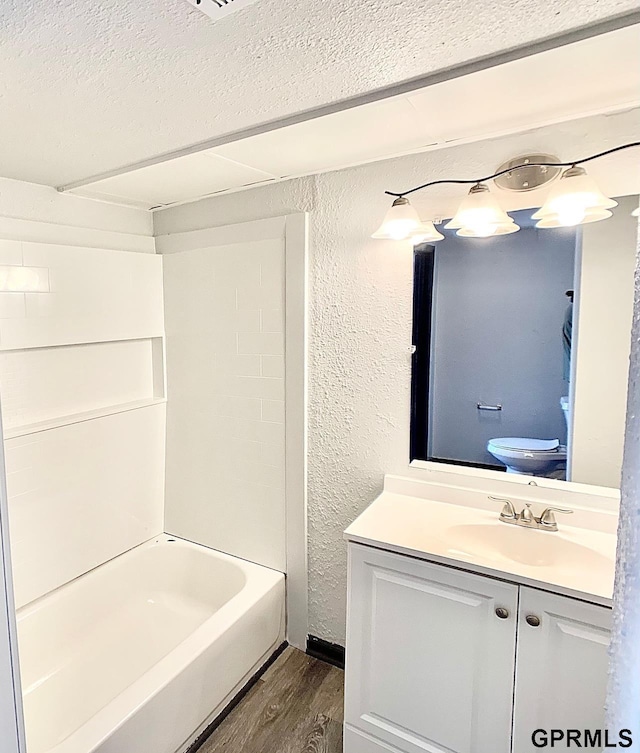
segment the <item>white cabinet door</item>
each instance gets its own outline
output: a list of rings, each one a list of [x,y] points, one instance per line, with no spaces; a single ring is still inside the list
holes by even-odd
[[[607,652],[610,637],[611,609],[527,588],[522,587],[520,598],[514,725],[514,753],[529,753],[534,749],[531,736],[536,729],[603,729],[608,657]],[[564,749],[556,743],[555,748]]]
[[[352,728],[345,724],[343,737],[344,741],[344,751],[347,753],[399,753],[397,749],[387,745],[379,740]]]
[[[350,562],[345,717],[346,724],[405,753],[509,753],[510,745],[518,586],[363,546],[350,545]],[[496,615],[498,607],[507,611],[503,619]],[[345,753],[355,753],[346,743]]]

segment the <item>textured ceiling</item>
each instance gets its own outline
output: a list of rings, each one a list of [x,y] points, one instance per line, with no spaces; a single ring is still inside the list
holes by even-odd
[[[215,23],[183,0],[103,0],[99,4],[83,0],[4,0],[0,5],[0,175],[52,185],[65,184],[232,131],[354,96],[637,9],[637,0],[487,0],[481,4],[474,0],[345,0],[333,4],[316,0],[262,0]]]
[[[132,204],[147,209],[286,178],[328,171],[414,152],[451,147],[454,142],[473,141],[529,130],[552,123],[569,121],[599,113],[624,112],[640,108],[640,25],[635,25],[494,66],[420,89],[301,122],[137,169],[74,188],[79,195]]]

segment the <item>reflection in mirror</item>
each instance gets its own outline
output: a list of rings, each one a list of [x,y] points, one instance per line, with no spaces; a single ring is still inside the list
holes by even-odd
[[[619,487],[623,448],[637,227],[632,211],[638,206],[638,197],[622,197],[611,219],[574,228],[536,229],[531,209],[510,213],[522,229],[516,234],[482,239],[462,238],[445,229],[445,239],[435,246],[424,244],[415,248],[411,452],[411,459],[435,461],[614,487]]]

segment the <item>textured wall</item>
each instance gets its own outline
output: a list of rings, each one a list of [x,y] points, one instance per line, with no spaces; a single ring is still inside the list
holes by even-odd
[[[183,0],[103,0],[99,3],[82,0],[25,1],[7,0],[0,4],[0,94],[3,110],[0,161],[3,175],[56,186],[216,136],[337,101],[574,29],[626,12],[637,11],[637,0],[488,0],[484,2],[435,0],[428,3],[411,0],[347,0],[330,4],[316,0],[262,0],[215,23]]]
[[[640,734],[640,489],[640,268],[636,266],[635,283],[635,295],[628,397],[627,427],[623,465],[616,573],[609,687],[607,705],[607,726],[613,730],[628,728],[633,731],[635,741]],[[637,254],[640,260],[640,235]]]
[[[585,154],[633,139],[639,124],[638,111],[614,117],[599,117],[511,137],[424,154],[420,154],[219,197],[161,211],[154,214],[156,235],[240,222],[301,211],[310,211],[310,238],[309,465],[309,499],[310,631],[318,636],[342,642],[345,634],[346,549],[341,532],[380,492],[384,472],[404,473],[408,466],[412,284],[412,251],[408,244],[370,240],[389,202],[383,190],[415,185],[427,179],[484,174],[509,157],[537,150],[564,155]],[[422,205],[446,216],[460,200],[461,191],[423,192]],[[630,174],[623,164],[622,172],[600,173],[603,188],[616,194],[639,191],[638,176],[632,173],[632,185],[620,188]]]

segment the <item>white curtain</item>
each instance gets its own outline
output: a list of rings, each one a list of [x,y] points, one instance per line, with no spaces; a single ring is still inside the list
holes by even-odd
[[[634,738],[633,747],[640,746],[640,271],[637,266],[635,278],[635,296],[630,365],[627,422],[621,490],[621,502],[614,595],[613,626],[607,706],[607,727],[614,733],[621,729],[631,729]],[[639,238],[637,259],[640,259],[640,242]]]

